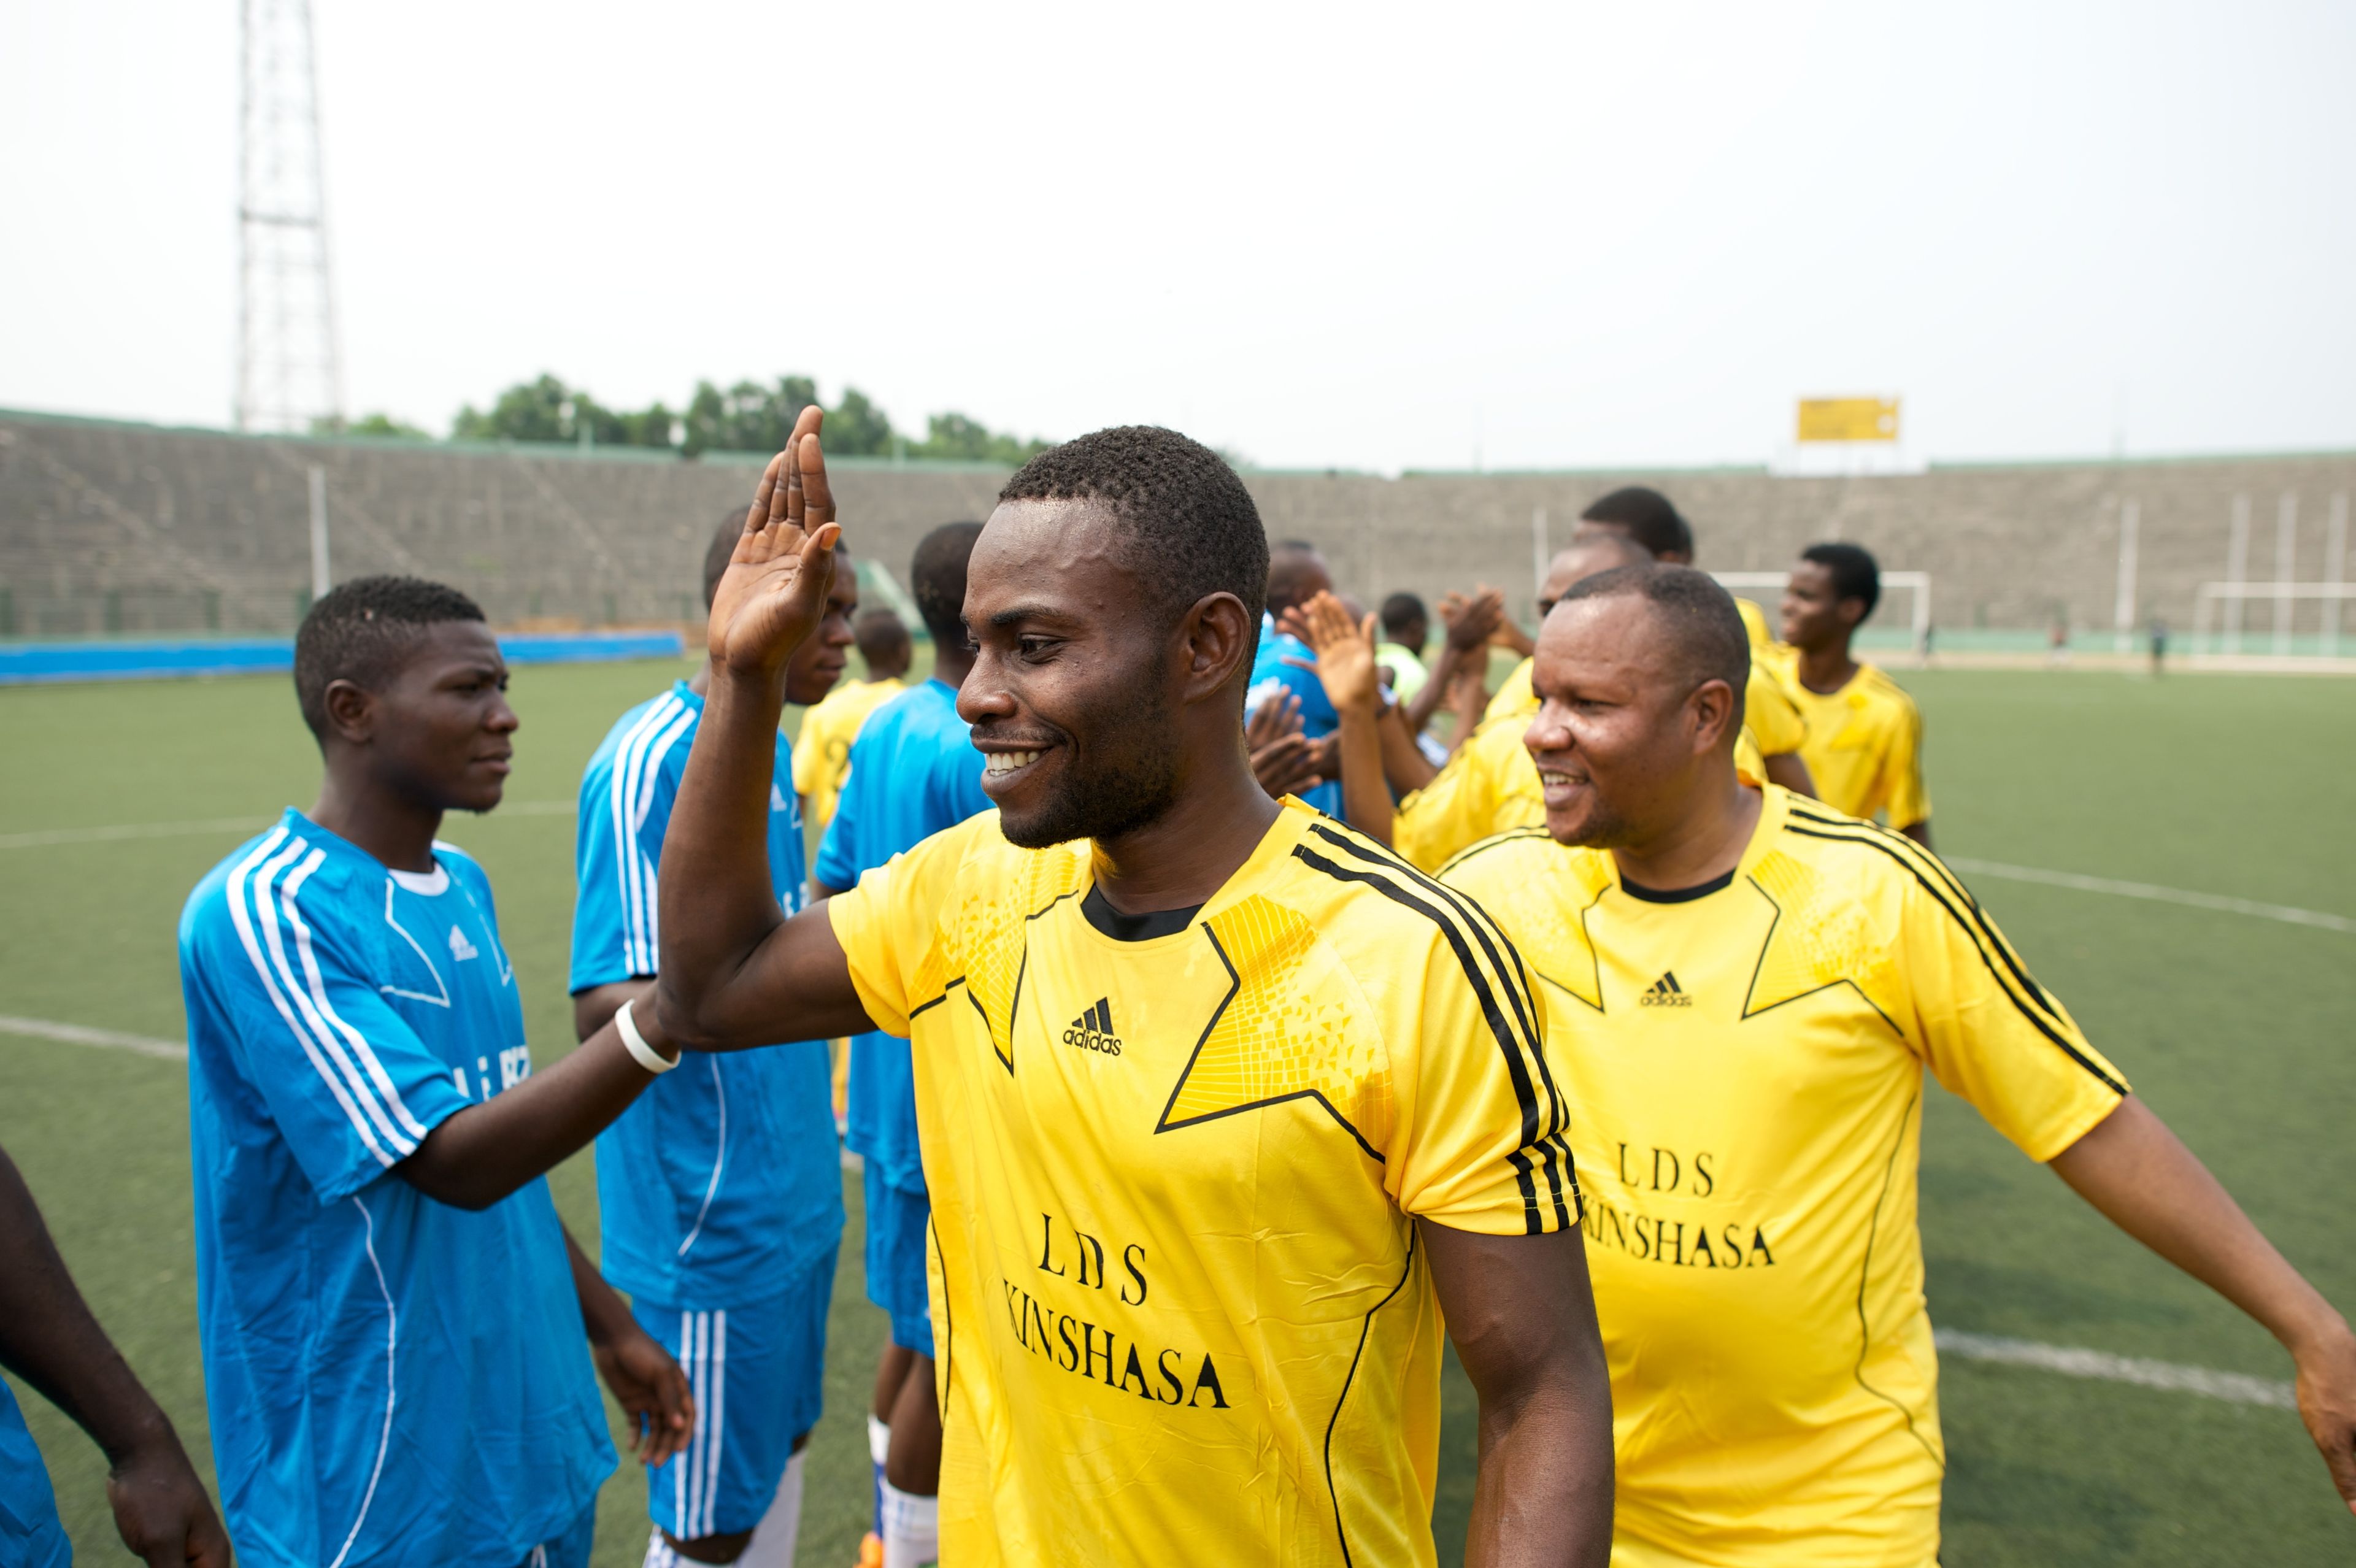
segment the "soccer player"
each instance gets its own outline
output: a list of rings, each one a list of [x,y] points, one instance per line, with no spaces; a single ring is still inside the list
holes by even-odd
[[[858,887],[788,921],[748,874],[783,667],[817,613],[836,532],[814,433],[773,460],[712,619],[716,677],[672,822],[662,875],[660,1013],[704,1050],[875,1026],[910,1034],[931,1224],[932,1311],[944,1408],[940,1551],[961,1568],[1033,1563],[1430,1563],[1442,1318],[1482,1403],[1481,1463],[1467,1561],[1476,1565],[1602,1563],[1611,1512],[1608,1410],[1561,1136],[1567,1104],[1539,1040],[1538,1002],[1487,917],[1333,821],[1266,795],[1249,771],[1240,722],[1269,567],[1251,496],[1216,453],[1168,431],[1131,427],[1100,432],[1042,453],[1011,478],[972,554],[963,614],[978,651],[958,694],[996,806],[862,876]]]
[[[853,624],[853,638],[869,675],[865,680],[844,680],[805,713],[793,750],[794,782],[809,822],[822,831],[830,820],[849,763],[851,748],[868,715],[904,691],[914,652],[909,630],[891,610],[880,608],[862,612]]]
[[[1495,914],[1547,996],[1552,1061],[1580,1115],[1572,1137],[1588,1186],[1584,1222],[1612,1379],[1620,1484],[1613,1563],[1622,1568],[1686,1563],[1922,1565],[1936,1561],[1943,1457],[1916,1207],[1924,1068],[2117,1225],[2252,1314],[2293,1352],[2302,1411],[2342,1493],[2356,1503],[2356,1337],[2127,1086],[1944,866],[1913,841],[1738,773],[1732,756],[1749,650],[1730,597],[1690,568],[1635,568],[1587,579],[1544,622],[1537,657],[1541,709],[1527,735],[1546,791],[1547,826],[1502,835],[1465,853],[1442,876]]]
[[[870,1030],[852,1040],[847,1146],[862,1158],[868,1296],[890,1318],[890,1336],[875,1379],[869,1419],[870,1453],[875,1467],[876,1550],[888,1568],[930,1561],[935,1539],[940,1443],[932,1322],[928,1315],[926,1239],[930,1213],[919,1143],[909,1042],[888,1033]],[[910,569],[911,590],[937,651],[932,678],[873,714],[856,746],[841,810],[820,847],[815,880],[822,895],[855,888],[862,874],[991,805],[980,785],[982,762],[957,709],[957,695],[974,657],[961,616],[970,554],[983,525],[962,521],[937,528],[918,543]]]
[[[1297,703],[1301,731],[1310,742],[1319,782],[1298,794],[1310,806],[1337,819],[1344,814],[1335,747],[1340,720],[1313,670],[1313,654],[1307,645],[1280,628],[1284,612],[1303,606],[1322,592],[1333,592],[1333,579],[1321,553],[1308,541],[1286,540],[1270,549],[1264,612],[1247,699],[1247,714],[1290,695]]]
[[[123,1360],[91,1314],[59,1256],[30,1192],[5,1150],[0,1150],[0,1363],[25,1380],[76,1421],[104,1451],[111,1465],[107,1490],[119,1534],[134,1553],[151,1564],[229,1568],[230,1549],[217,1515],[171,1424]],[[59,1520],[47,1469],[6,1382],[0,1381],[0,1563],[10,1568],[70,1568],[73,1551]]]
[[[1845,815],[1865,819],[1884,816],[1889,826],[1929,847],[1931,808],[1921,769],[1922,723],[1913,699],[1881,670],[1851,656],[1851,639],[1879,602],[1878,563],[1867,550],[1849,543],[1821,543],[1806,549],[1790,574],[1782,606],[1783,641],[1792,651],[1783,658],[1783,687],[1799,703],[1807,726],[1801,752],[1822,800]]]
[[[740,1056],[701,1056],[656,1083],[596,1137],[602,1274],[630,1298],[635,1320],[677,1359],[696,1393],[697,1421],[683,1448],[648,1475],[652,1525],[647,1568],[672,1568],[679,1561],[791,1568],[798,1530],[807,1436],[821,1411],[826,1328],[843,1214],[826,1044],[804,1040]],[[622,715],[587,764],[581,784],[570,982],[577,1035],[585,1040],[605,1026],[623,1003],[649,990],[659,956],[654,893],[665,831],[712,673],[709,662],[692,677]],[[823,699],[844,667],[857,602],[856,578],[847,567],[836,574],[821,620],[785,671],[786,699],[807,706]],[[787,742],[776,737],[766,850],[773,897],[789,912],[805,902],[805,846]],[[725,517],[703,563],[707,607],[744,528],[740,508]]]
[[[230,1534],[245,1564],[583,1564],[589,1559],[596,1489],[616,1463],[590,1366],[594,1356],[651,1463],[666,1459],[689,1432],[692,1403],[679,1368],[570,1241],[541,1175],[588,1142],[677,1059],[654,1023],[632,1031],[627,1011],[545,1072],[535,1072],[487,878],[469,856],[435,837],[445,812],[492,810],[500,801],[519,720],[506,700],[507,667],[477,606],[456,590],[412,579],[372,576],[342,584],[314,604],[296,635],[294,685],[325,764],[318,801],[231,853],[195,888],[179,924],[180,965],[187,1019],[198,1314],[214,1455]]]
[[[1410,702],[1421,691],[1429,677],[1422,656],[1430,640],[1430,619],[1424,602],[1414,593],[1402,592],[1387,596],[1380,606],[1381,640],[1376,646],[1376,656],[1395,701]]]

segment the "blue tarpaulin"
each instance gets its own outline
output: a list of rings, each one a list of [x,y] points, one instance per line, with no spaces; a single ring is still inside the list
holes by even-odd
[[[289,671],[293,662],[292,638],[216,639],[0,644],[0,685],[81,681],[164,678]],[[614,661],[680,656],[684,642],[677,631],[629,631],[605,633],[505,635],[498,640],[509,665]]]

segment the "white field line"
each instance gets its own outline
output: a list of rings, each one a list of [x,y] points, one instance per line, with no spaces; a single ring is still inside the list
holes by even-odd
[[[2293,1384],[2286,1381],[2139,1358],[2124,1357],[2093,1349],[2053,1346],[2022,1339],[1944,1328],[1934,1330],[1935,1346],[1943,1355],[2029,1367],[2064,1375],[2197,1394],[2229,1402],[2296,1410]]]
[[[165,1060],[186,1060],[187,1049],[182,1042],[52,1021],[0,1015],[0,1032],[95,1048],[119,1050]]]
[[[229,817],[221,818],[69,828],[0,835],[0,851],[65,845],[261,831],[274,823],[276,817]],[[578,808],[574,801],[518,802],[498,807],[498,814],[511,816],[572,816]]]
[[[1944,855],[1940,858],[1951,868],[1965,873],[2179,905],[2356,934],[2356,919],[2336,914],[2161,886]]]

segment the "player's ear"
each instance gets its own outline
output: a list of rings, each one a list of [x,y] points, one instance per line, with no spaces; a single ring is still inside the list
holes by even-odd
[[[329,683],[323,695],[322,703],[330,732],[348,744],[365,744],[371,739],[378,708],[376,696],[351,681],[339,678]]]
[[[1735,706],[1732,689],[1725,680],[1713,678],[1704,682],[1689,696],[1687,708],[1693,720],[1695,751],[1697,754],[1706,753],[1719,745],[1734,723]]]
[[[1235,594],[1221,592],[1207,595],[1194,603],[1182,618],[1179,636],[1184,662],[1184,684],[1189,700],[1224,690],[1240,668],[1248,667],[1258,626]]]

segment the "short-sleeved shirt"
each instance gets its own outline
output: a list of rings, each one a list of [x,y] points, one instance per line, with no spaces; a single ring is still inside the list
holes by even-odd
[[[1431,1563],[1442,1327],[1414,1220],[1493,1235],[1553,1232],[1575,1225],[1579,1199],[1563,1139],[1568,1108],[1544,1046],[1540,1008],[1487,916],[1365,839],[1289,798],[1253,854],[1199,910],[1125,921],[1097,892],[1089,843],[1028,851],[1007,843],[993,812],[926,841],[827,905],[862,1004],[884,1028],[914,1030],[917,1102],[934,1212],[933,1310],[945,1400],[941,1559],[972,1566],[1042,1563]]]
[[[1671,1560],[1821,1566],[1933,1562],[1944,1458],[1916,1202],[1924,1068],[2034,1159],[2051,1160],[2113,1112],[2127,1089],[1954,874],[1914,842],[1768,785],[1752,842],[1723,883],[1667,897],[1626,886],[1608,851],[1559,847],[1540,829],[1513,832],[1467,851],[1442,876],[1494,913],[1547,995],[1557,1069],[1580,1115],[1572,1135],[1587,1196],[1588,1255],[1614,1390],[1620,1536]]]
[[[596,1138],[602,1272],[618,1289],[667,1307],[702,1312],[762,1300],[838,1242],[844,1220],[831,1110],[830,1072],[824,1041],[798,1041],[751,1051],[692,1054],[679,1070],[659,1078]],[[570,987],[573,991],[654,976],[659,957],[657,877],[661,845],[704,703],[682,682],[622,717],[587,763],[581,784]],[[773,890],[787,914],[803,906],[806,851],[785,741],[779,736],[770,796],[768,851]]]
[[[1376,655],[1378,665],[1388,667],[1391,677],[1388,683],[1393,699],[1399,702],[1411,702],[1429,682],[1429,671],[1419,653],[1399,643],[1385,641],[1376,645]]]
[[[59,1519],[51,1480],[7,1382],[0,1379],[0,1563],[11,1568],[70,1568],[73,1550]]]
[[[399,873],[290,808],[276,827],[236,850],[195,888],[179,923],[179,953],[187,1021],[198,1324],[221,1502],[243,1563],[447,1563],[508,1568],[576,1520],[615,1464],[561,1227],[543,1179],[476,1212],[436,1201],[391,1172],[439,1123],[529,1077],[532,1061],[487,880],[471,858],[436,842],[432,873]]]
[[[877,710],[862,731],[834,820],[820,845],[816,880],[827,888],[851,890],[862,875],[933,835],[993,807],[980,785],[984,760],[969,741],[969,726],[956,713],[956,688],[933,678]],[[851,1039],[844,1143],[897,1189],[921,1193],[925,1189],[908,1043],[905,1036],[873,1030]]]
[[[1302,733],[1311,741],[1320,741],[1338,731],[1339,719],[1316,672],[1287,662],[1291,659],[1314,664],[1315,651],[1298,639],[1278,630],[1274,617],[1264,613],[1246,706],[1247,717],[1267,702],[1280,700],[1288,693],[1299,699]],[[1314,809],[1340,820],[1344,811],[1341,786],[1337,779],[1320,784],[1300,797]]]
[[[793,788],[808,801],[809,820],[821,830],[830,822],[841,784],[849,768],[851,749],[868,715],[905,689],[905,680],[893,677],[872,680],[843,682],[805,712],[792,752]]]
[[[1902,828],[1928,820],[1932,810],[1921,767],[1922,720],[1913,699],[1881,669],[1867,663],[1836,693],[1817,693],[1803,686],[1789,661],[1778,667],[1782,685],[1804,717],[1807,735],[1800,749],[1821,799],[1842,814],[1866,819],[1882,816],[1892,827]]]

